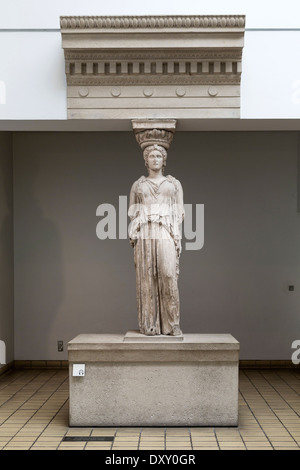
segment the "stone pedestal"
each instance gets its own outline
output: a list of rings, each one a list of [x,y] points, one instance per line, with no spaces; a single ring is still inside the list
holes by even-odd
[[[125,335],[115,335],[81,334],[68,343],[70,370],[70,426],[238,426],[238,380],[239,342],[229,334],[186,334],[181,337],[146,337],[136,332],[130,332]],[[85,376],[73,376],[73,364],[85,364]]]

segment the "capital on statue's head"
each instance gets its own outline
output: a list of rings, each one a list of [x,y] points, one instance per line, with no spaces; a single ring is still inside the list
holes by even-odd
[[[176,120],[172,119],[165,119],[157,120],[151,119],[147,120],[133,120],[132,124],[136,139],[142,150],[143,150],[147,147],[155,145],[155,144],[168,150],[170,146],[173,139],[176,128]]]

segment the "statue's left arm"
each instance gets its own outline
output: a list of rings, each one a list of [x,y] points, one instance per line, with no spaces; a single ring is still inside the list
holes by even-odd
[[[176,183],[177,187],[176,198],[177,207],[178,217],[178,222],[180,223],[183,221],[185,213],[184,208],[183,195],[183,191],[181,183],[177,180]]]

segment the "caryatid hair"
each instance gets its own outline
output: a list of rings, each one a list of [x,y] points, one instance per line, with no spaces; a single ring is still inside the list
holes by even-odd
[[[165,167],[166,166],[167,152],[165,148],[164,147],[157,144],[153,144],[153,145],[148,146],[144,149],[143,154],[143,155],[145,162],[146,167],[148,167],[148,157],[153,150],[157,150],[162,154],[163,158],[163,167]]]

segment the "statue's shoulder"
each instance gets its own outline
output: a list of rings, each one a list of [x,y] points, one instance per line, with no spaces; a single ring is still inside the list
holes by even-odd
[[[129,192],[133,193],[136,193],[138,190],[140,185],[146,180],[145,176],[141,176],[138,180],[135,181],[131,187],[131,191]]]
[[[176,190],[180,189],[181,185],[181,183],[174,177],[170,175],[166,176],[167,180],[175,186]]]
[[[143,183],[146,179],[146,177],[145,176],[141,176],[139,179],[134,182],[132,186],[132,190],[136,190],[142,182]]]
[[[137,181],[138,184],[143,182],[147,179],[146,178],[143,174]]]

